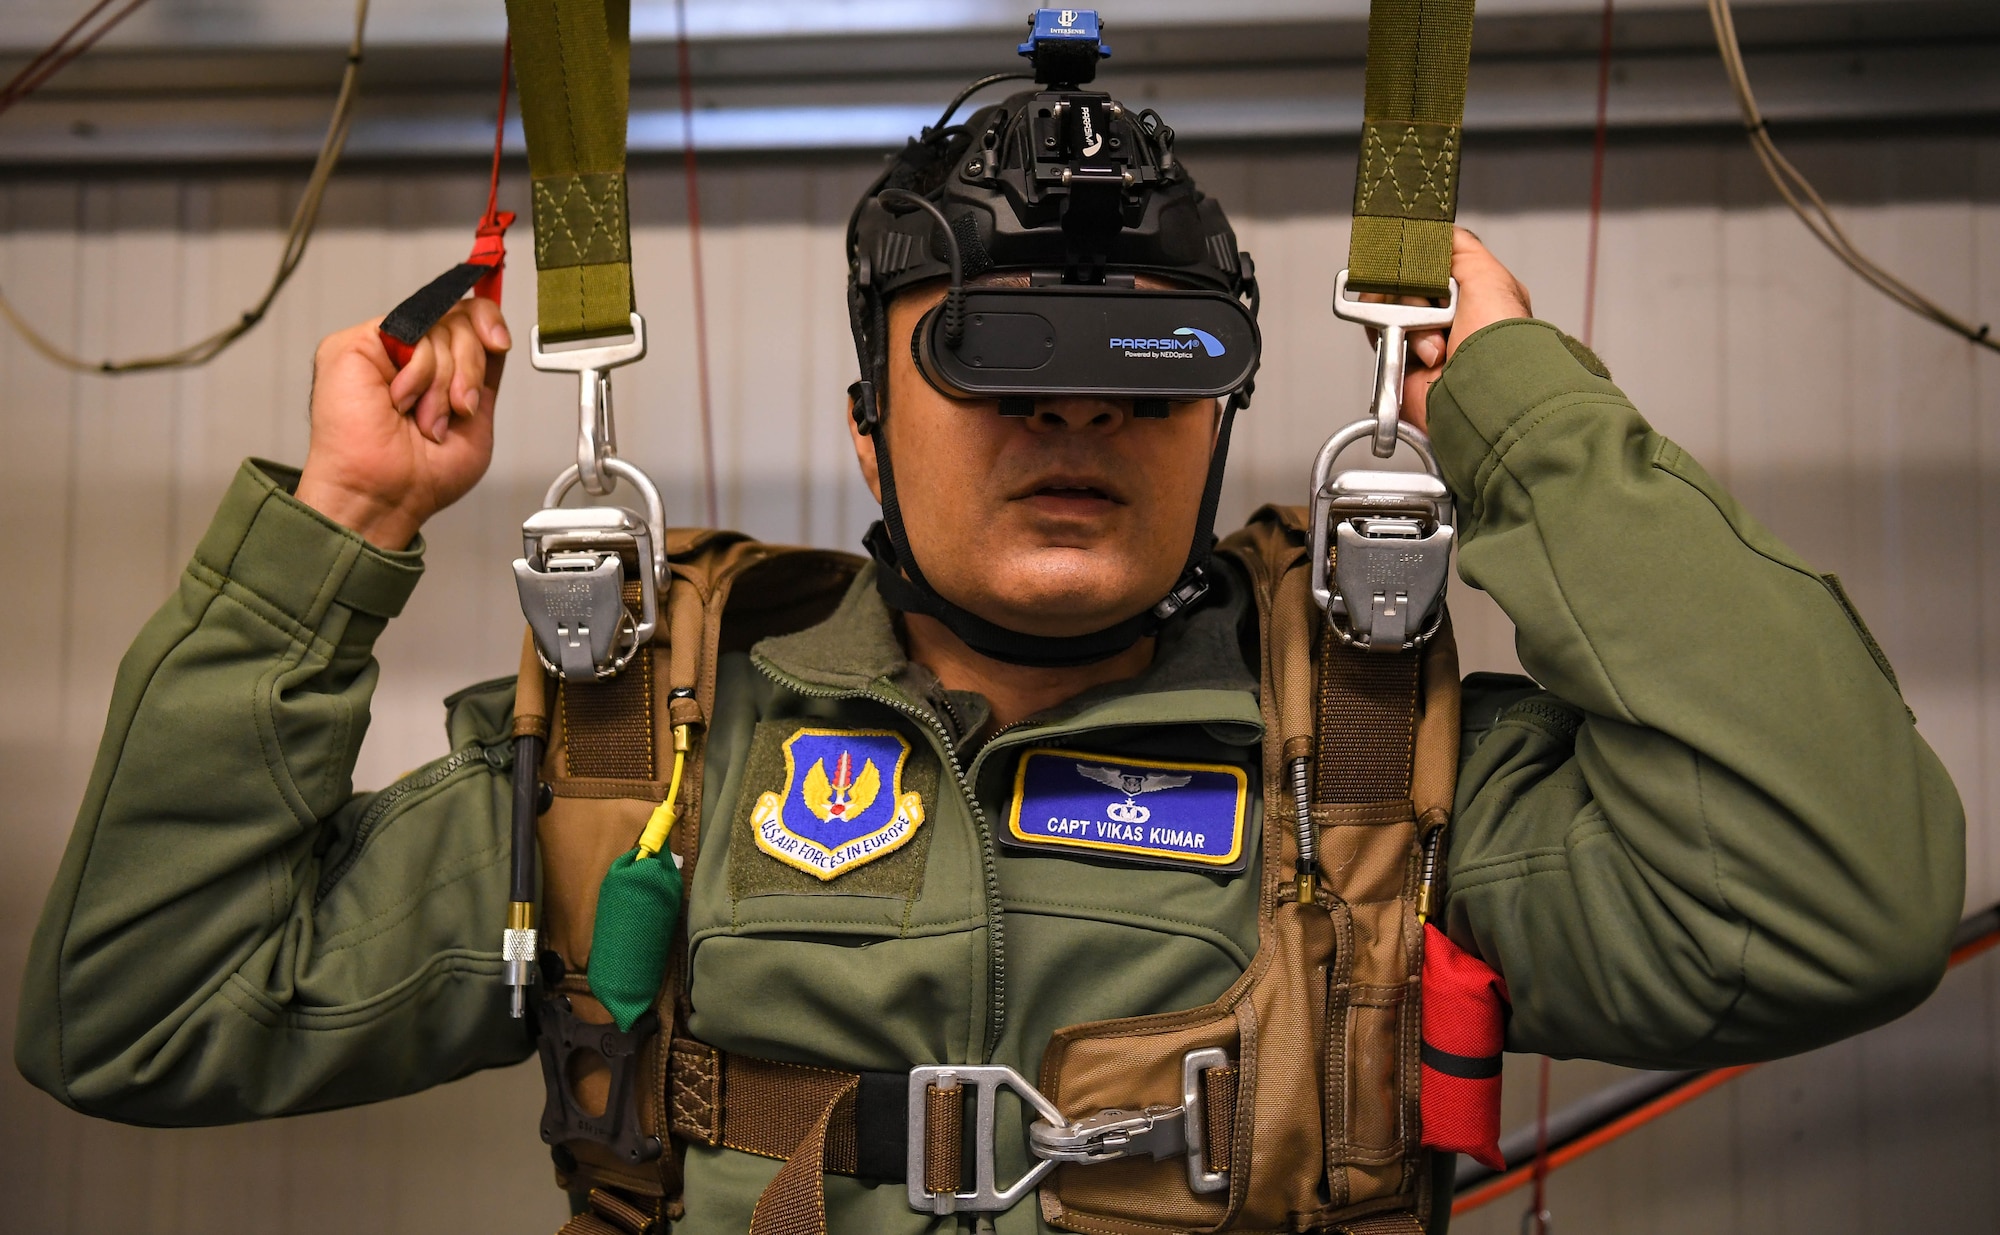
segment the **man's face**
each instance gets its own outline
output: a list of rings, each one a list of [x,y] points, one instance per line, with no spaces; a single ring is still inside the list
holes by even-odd
[[[1135,419],[1129,402],[1087,398],[1038,399],[1032,417],[1001,417],[992,400],[957,400],[937,392],[914,366],[909,338],[922,316],[944,296],[942,284],[907,289],[888,305],[888,411],[885,422],[903,520],[916,561],[938,594],[984,619],[1031,635],[1064,636],[1093,632],[1138,614],[1164,597],[1177,579],[1192,540],[1219,415],[1216,400],[1174,404],[1165,419]],[[855,431],[855,449],[870,488],[880,498],[874,441]]]

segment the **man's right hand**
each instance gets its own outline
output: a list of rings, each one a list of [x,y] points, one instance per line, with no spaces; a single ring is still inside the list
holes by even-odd
[[[510,337],[497,304],[477,298],[459,302],[417,345],[410,363],[398,373],[379,336],[379,319],[326,336],[316,350],[311,405],[311,442],[296,495],[301,501],[387,550],[407,548],[428,518],[466,494],[489,467],[493,446],[493,410]]]

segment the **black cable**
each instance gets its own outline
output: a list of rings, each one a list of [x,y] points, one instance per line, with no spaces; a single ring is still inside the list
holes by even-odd
[[[950,284],[944,303],[942,329],[947,347],[957,350],[963,339],[963,307],[965,294],[962,257],[958,237],[940,208],[922,195],[905,189],[884,189],[877,197],[886,205],[900,204],[922,209],[930,215],[944,240],[950,272]]]
[[[541,783],[539,778],[543,741],[538,735],[524,734],[516,739],[512,783],[513,790],[511,880],[510,900],[525,904],[535,900],[536,884],[536,822],[540,812]]]
[[[957,110],[970,96],[987,87],[1007,80],[1034,80],[1034,73],[1011,71],[992,74],[981,78],[967,85],[956,94],[928,132],[935,132],[944,129]]]

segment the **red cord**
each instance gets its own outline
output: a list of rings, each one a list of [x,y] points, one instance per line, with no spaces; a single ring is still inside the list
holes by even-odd
[[[704,473],[704,494],[707,525],[712,528],[719,525],[717,484],[712,426],[706,314],[701,241],[701,221],[697,164],[692,121],[693,97],[684,0],[676,0],[676,48],[680,108],[682,114],[684,173],[688,209],[699,404]]]
[[[1588,217],[1584,298],[1580,340],[1589,348],[1593,340],[1604,177],[1607,150],[1608,98],[1613,41],[1613,13],[1615,0],[1603,0]],[[1548,1235],[1550,1213],[1547,1204],[1546,1178],[1555,1164],[1548,1147],[1549,1099],[1552,1061],[1545,1056],[1540,1060],[1536,1152],[1525,1177],[1533,1184],[1530,1205],[1522,1226],[1538,1235]],[[1509,1187],[1496,1189],[1491,1185],[1480,1191],[1491,1199],[1513,1189]]]
[[[486,207],[475,229],[475,240],[465,264],[489,268],[471,287],[473,297],[501,303],[505,262],[505,233],[517,217],[515,213],[499,210],[497,201],[502,162],[511,64],[511,39],[510,35],[504,44],[493,154]],[[397,370],[406,367],[414,357],[415,344],[406,342],[385,328],[377,332],[387,353]],[[495,357],[491,376],[497,384],[504,357]]]
[[[475,245],[467,261],[475,264],[492,265],[494,270],[474,284],[473,296],[500,303],[502,294],[505,253],[504,234],[516,217],[513,212],[503,212],[498,209],[497,199],[501,173],[511,69],[511,33],[504,42],[487,204],[476,230]]]
[[[503,62],[496,113],[496,124],[489,184],[489,196],[482,222],[490,222],[497,213],[497,196],[500,180],[511,72],[511,32],[503,41]]]

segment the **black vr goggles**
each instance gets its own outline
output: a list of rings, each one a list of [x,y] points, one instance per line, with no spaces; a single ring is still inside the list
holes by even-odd
[[[939,390],[954,397],[998,399],[1002,414],[1028,415],[1037,396],[1089,396],[1133,401],[1137,416],[1165,416],[1170,403],[1224,397],[1245,387],[1256,367],[1260,342],[1254,318],[1240,301],[1223,293],[1056,284],[1042,287],[971,289],[962,300],[962,337],[954,345],[944,331],[944,305],[930,311],[912,336],[912,350],[920,371]]]
[[[909,343],[918,369],[940,392],[961,399],[997,400],[1002,414],[1029,415],[1037,398],[1080,396],[1132,401],[1135,416],[1165,416],[1174,402],[1226,399],[1194,544],[1182,579],[1154,611],[1095,634],[1065,639],[1037,638],[997,628],[935,595],[916,566],[901,525],[884,441],[876,435],[885,519],[869,536],[883,594],[893,607],[937,616],[979,652],[1021,664],[1085,664],[1125,649],[1201,594],[1231,417],[1248,402],[1260,352],[1255,274],[1220,207],[1201,192],[1175,156],[1173,131],[1150,108],[1135,116],[1105,93],[1085,89],[1106,49],[1092,11],[1042,9],[1019,51],[1031,59],[1038,88],[977,111],[961,126],[948,122],[973,91],[1022,74],[999,74],[971,84],[948,106],[939,123],[909,142],[859,202],[848,229],[849,308],[862,373],[852,392],[857,424],[873,433],[886,407],[887,301],[919,283],[945,279],[947,295],[918,325]]]

